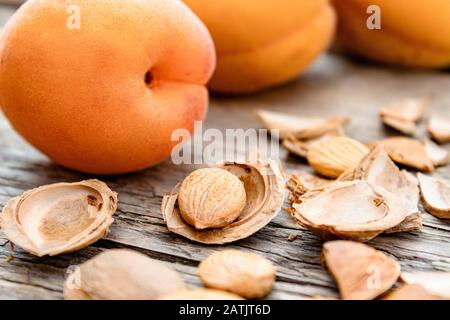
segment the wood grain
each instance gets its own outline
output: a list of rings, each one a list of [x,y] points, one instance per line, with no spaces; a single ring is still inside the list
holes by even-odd
[[[377,117],[380,106],[396,98],[427,95],[431,99],[431,112],[450,117],[450,77],[448,72],[414,71],[387,68],[350,61],[335,55],[324,55],[302,79],[288,85],[254,96],[235,98],[213,97],[206,126],[222,129],[260,127],[254,110],[261,108],[301,115],[347,115],[352,117],[352,122],[347,131],[349,135],[363,142],[370,142],[395,133],[384,128]],[[164,223],[160,210],[161,197],[193,169],[188,166],[176,166],[167,161],[157,167],[135,174],[102,178],[111,188],[119,193],[119,207],[115,221],[108,236],[87,248],[75,253],[54,257],[36,258],[16,248],[12,262],[7,261],[10,254],[9,242],[0,235],[0,299],[62,299],[62,286],[68,267],[81,263],[105,249],[123,247],[139,250],[151,257],[168,263],[182,274],[187,282],[195,286],[201,285],[195,271],[200,260],[222,247],[199,245],[169,232]],[[293,219],[283,210],[269,225],[251,237],[227,246],[264,255],[278,266],[276,286],[268,299],[301,299],[318,295],[336,297],[337,293],[334,282],[320,263],[321,240],[307,231],[299,229]],[[0,209],[9,198],[39,185],[64,181],[77,181],[90,177],[57,166],[26,143],[11,128],[4,117],[0,115]],[[424,212],[424,226],[420,231],[400,234],[383,235],[370,242],[374,247],[394,256],[405,270],[435,270],[450,271],[450,222],[438,219]],[[308,169],[304,161],[289,155],[283,149],[281,157],[287,172]],[[450,179],[450,167],[437,169],[436,175]],[[286,239],[294,230],[298,230],[299,236],[291,242]]]

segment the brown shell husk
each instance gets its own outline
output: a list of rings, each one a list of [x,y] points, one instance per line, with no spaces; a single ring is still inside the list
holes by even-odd
[[[286,185],[287,189],[290,191],[290,199],[291,203],[301,203],[301,197],[309,191],[314,189],[323,187],[335,181],[333,180],[325,179],[309,173],[305,172],[294,172],[290,177]]]
[[[376,298],[391,288],[397,280],[400,274],[400,266],[395,260],[376,250],[364,244],[355,242],[338,240],[325,243],[322,252],[324,261],[329,271],[337,283],[342,299],[347,300],[368,300]]]
[[[411,98],[392,102],[388,105],[382,108],[380,112],[380,116],[383,121],[386,125],[406,134],[410,135],[414,135],[417,131],[417,127],[416,122],[421,119],[424,115],[426,111],[428,103],[428,98],[416,99]]]
[[[429,158],[432,162],[435,167],[444,166],[450,163],[450,152],[443,148],[438,145],[432,141],[426,138],[423,142],[425,149],[426,152]]]
[[[325,133],[319,137],[308,139],[299,139],[292,135],[289,136],[282,141],[282,145],[291,153],[303,158],[307,158],[307,155],[310,148],[321,141],[328,138],[338,136],[344,136],[343,128],[338,128]]]
[[[257,299],[265,297],[272,289],[275,280],[276,268],[270,261],[261,256],[252,253],[235,250],[225,250],[216,252],[208,257],[200,263],[198,271],[199,276],[205,286],[216,289],[232,292],[248,299]]]
[[[397,197],[382,187],[364,180],[346,181],[339,181],[323,188],[310,191],[301,198],[302,203],[293,205],[295,210],[294,217],[299,223],[326,240],[330,240],[338,238],[360,241],[364,242],[372,239],[381,233],[400,224],[407,216],[407,210]]]
[[[278,213],[281,209],[284,199],[284,179],[282,169],[280,163],[272,160],[257,159],[256,161],[247,163],[226,163],[220,166],[220,168],[227,170],[239,177],[244,184],[246,192],[247,201],[246,205],[238,219],[232,223],[222,228],[212,229],[197,230],[183,220],[178,209],[177,198],[177,192],[164,196],[161,207],[162,212],[167,225],[168,229],[173,232],[194,241],[206,244],[223,244],[233,242],[250,236],[268,224]]]
[[[424,271],[422,272],[402,272],[400,277],[403,283],[410,285],[419,285],[423,287],[428,293],[434,296],[444,299],[450,299],[450,272],[428,272]]]
[[[450,142],[450,120],[444,118],[440,116],[432,116],[429,123],[428,130],[431,135],[433,139],[440,143],[445,143]]]
[[[450,184],[446,180],[442,179],[434,178],[430,176],[423,174],[419,173],[418,177],[420,184],[421,193],[425,209],[430,213],[439,218],[446,219],[450,219]]]
[[[76,267],[66,280],[64,287],[64,298],[68,300],[151,300],[156,299],[164,295],[173,293],[182,290],[186,288],[184,281],[179,274],[162,263],[152,259],[138,252],[126,249],[112,249],[104,252]]]
[[[263,110],[258,110],[257,114],[261,121],[268,130],[279,130],[279,138],[284,139],[292,136],[301,140],[305,140],[317,138],[331,131],[338,130],[347,125],[350,121],[348,117],[333,117],[329,118],[313,117],[301,117],[288,114]]]
[[[203,288],[194,288],[190,289],[187,289],[177,292],[163,296],[158,300],[244,300],[243,298],[233,293],[220,290]]]
[[[342,181],[365,180],[378,185],[395,195],[401,201],[408,212],[407,216],[401,224],[385,231],[386,233],[390,233],[410,231],[418,229],[422,226],[422,217],[418,206],[420,195],[418,184],[418,180],[411,174],[404,170],[400,170],[390,158],[381,145],[376,145],[354,170],[345,173],[337,180]]]
[[[87,180],[74,183],[59,183],[43,186],[27,191],[23,194],[10,200],[4,208],[0,217],[0,226],[6,238],[26,251],[36,256],[55,255],[79,250],[93,243],[104,236],[109,231],[109,227],[114,220],[112,217],[117,207],[117,194],[109,189],[107,185],[97,180]]]
[[[377,142],[374,144],[381,144],[394,162],[422,171],[427,172],[431,172],[434,170],[434,166],[427,153],[423,144],[419,141],[414,139],[403,137],[392,137]]]

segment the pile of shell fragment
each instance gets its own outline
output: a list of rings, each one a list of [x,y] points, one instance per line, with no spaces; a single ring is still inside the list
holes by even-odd
[[[338,284],[342,299],[372,299],[376,298],[399,299],[435,299],[439,297],[448,299],[450,295],[449,273],[437,273],[401,274],[399,265],[391,258],[359,242],[366,242],[384,233],[395,233],[419,230],[422,226],[422,214],[419,209],[420,199],[427,212],[441,219],[450,219],[450,183],[444,179],[430,175],[436,168],[450,164],[450,154],[441,144],[450,142],[450,120],[435,114],[428,120],[428,132],[431,138],[416,139],[427,110],[427,99],[406,99],[392,103],[380,110],[380,118],[384,124],[399,132],[399,135],[364,144],[345,135],[344,128],[349,121],[346,117],[323,118],[308,118],[267,111],[258,111],[258,116],[269,130],[278,130],[282,145],[291,153],[307,160],[314,172],[295,172],[288,178],[287,187],[292,208],[288,210],[301,227],[310,231],[327,241],[323,250],[325,263]],[[379,267],[384,274],[380,278],[385,282],[377,285],[378,290],[372,290],[365,283],[370,280],[366,270],[369,265]],[[402,288],[385,295],[399,278],[405,284]]]

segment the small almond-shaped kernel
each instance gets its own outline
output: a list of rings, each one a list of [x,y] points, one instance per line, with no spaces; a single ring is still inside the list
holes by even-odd
[[[75,271],[70,274],[65,283],[64,288],[64,298],[67,300],[153,300],[165,295],[186,289],[184,281],[178,273],[159,261],[150,258],[138,252],[126,249],[112,249],[103,252],[100,254],[76,267]]]
[[[310,165],[320,174],[326,177],[333,178],[337,178],[345,171],[355,168],[365,156],[369,153],[369,149],[365,146],[357,141],[347,137],[341,136],[336,136],[321,141],[310,148],[308,152],[307,158]]]
[[[170,294],[161,297],[157,300],[244,300],[243,298],[235,294],[228,292],[219,290],[204,288],[194,288],[188,289],[183,290]]]
[[[418,177],[424,206],[427,211],[437,217],[443,219],[450,219],[450,184],[446,180],[434,178],[430,176],[423,174],[419,173]]]
[[[391,288],[400,276],[400,265],[393,259],[367,245],[350,241],[337,240],[335,241],[326,242],[323,247],[323,256],[326,266],[338,285],[342,300],[368,300],[376,298]]]
[[[380,141],[375,144],[381,144],[394,162],[422,171],[427,172],[431,172],[434,170],[434,166],[427,153],[424,145],[419,141],[414,139],[403,137],[392,137]]]
[[[450,142],[450,120],[437,116],[433,116],[430,120],[428,130],[431,135],[437,142],[441,143],[445,143]]]
[[[232,292],[249,299],[255,299],[265,297],[272,289],[275,279],[276,268],[272,263],[263,257],[255,254],[236,250],[224,250],[213,254],[201,262],[198,271],[200,277],[203,283],[208,287]]]
[[[182,218],[189,224],[199,230],[211,228],[220,228],[230,224],[237,219],[244,208],[246,204],[246,192],[243,184],[239,178],[226,170],[218,168],[204,168],[195,171],[188,176],[182,183],[178,197],[178,203]]]

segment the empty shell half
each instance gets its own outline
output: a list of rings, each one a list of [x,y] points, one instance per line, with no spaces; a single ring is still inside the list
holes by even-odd
[[[157,260],[154,260],[138,252],[126,249],[112,249],[104,252],[76,267],[66,280],[64,287],[64,298],[68,300],[151,300],[156,299],[164,295],[186,289],[184,281],[178,273]]]
[[[362,241],[368,241],[385,231],[400,224],[407,216],[408,211],[397,197],[384,188],[370,182],[362,180],[357,180],[346,182],[337,182],[320,189],[311,190],[302,197],[302,203],[292,205],[295,210],[294,216],[301,225],[327,240],[338,238]]]
[[[48,255],[52,256],[81,249],[103,237],[114,220],[112,217],[117,207],[117,194],[109,189],[105,183],[97,180],[87,180],[82,182],[72,183],[60,183],[42,186],[36,189],[30,190],[19,196],[10,200],[4,208],[0,217],[0,225],[5,237],[15,244],[32,254],[39,256]]]
[[[239,240],[250,236],[268,224],[278,213],[281,209],[284,199],[284,179],[281,167],[277,161],[258,159],[254,161],[246,163],[226,163],[218,167],[227,171],[238,177],[243,184],[246,195],[246,202],[244,207],[237,219],[227,225],[217,228],[197,229],[189,223],[185,221],[180,213],[178,202],[178,190],[171,194],[164,196],[162,203],[161,209],[168,228],[171,231],[194,241],[207,244],[223,244]]]
[[[348,241],[339,240],[325,243],[323,247],[323,255],[324,261],[330,273],[337,282],[342,299],[347,300],[369,300],[377,297],[391,288],[397,280],[400,274],[400,266],[395,260],[381,252],[364,244]]]
[[[418,177],[419,179],[421,192],[425,209],[430,213],[434,215],[439,218],[446,219],[450,219],[450,184],[446,181],[442,179],[438,179],[424,174],[419,173]]]
[[[355,169],[342,175],[339,179],[341,181],[365,180],[382,187],[396,196],[401,201],[409,213],[403,222],[391,229],[384,231],[389,233],[415,230],[422,226],[422,218],[418,207],[420,195],[418,184],[418,180],[411,174],[404,170],[400,170],[390,158],[381,145],[378,145],[367,155]]]

